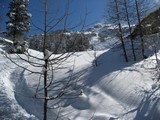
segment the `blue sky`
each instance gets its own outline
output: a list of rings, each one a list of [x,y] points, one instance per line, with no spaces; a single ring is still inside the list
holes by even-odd
[[[68,22],[69,26],[73,27],[80,23],[80,20],[84,20],[86,11],[87,11],[88,15],[86,16],[86,20],[85,25],[92,25],[102,20],[103,19],[104,11],[104,10],[106,6],[106,1],[108,0],[69,0],[71,1],[69,9],[71,15],[68,16]],[[43,12],[43,7],[41,3],[39,1],[41,0],[30,0],[29,11],[32,15],[32,17],[31,19],[34,24],[39,27],[42,27],[43,23],[43,15],[42,10]],[[47,0],[52,2],[49,2],[48,8],[50,12],[49,14],[50,18],[56,13],[60,16],[64,13],[64,9],[66,8],[66,1],[68,0]],[[3,19],[1,26],[2,30],[5,30],[5,22],[8,18],[5,15],[8,10],[8,6],[9,0],[0,0],[0,3],[2,7],[0,7],[0,14],[2,14]],[[30,34],[38,33],[39,31],[32,26],[31,31],[30,29]],[[75,29],[77,30],[81,28],[82,27],[79,27]],[[62,27],[62,24],[61,24],[57,27]],[[57,12],[57,9],[58,9],[60,8],[59,12]],[[53,1],[56,1],[56,4],[55,2],[53,3]]]

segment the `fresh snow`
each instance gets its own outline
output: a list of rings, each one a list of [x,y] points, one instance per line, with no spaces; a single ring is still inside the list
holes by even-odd
[[[16,85],[14,84],[17,84],[12,81],[12,77],[14,77],[13,73],[14,69],[12,68],[17,67],[6,58],[3,56],[5,55],[1,54],[5,52],[1,49],[0,50],[1,51],[0,58],[1,59],[0,66],[0,89],[1,93],[0,102],[0,119],[2,120],[6,120],[21,119],[26,120],[34,118],[34,115],[30,114],[27,113],[25,109],[21,106],[19,104],[15,96],[16,96],[16,92],[15,89]],[[17,80],[16,82],[18,82]]]
[[[63,107],[59,115],[59,119],[66,120],[134,120],[159,120],[160,116],[160,86],[159,82],[153,80],[155,77],[155,56],[153,55],[145,60],[135,62],[131,61],[127,63],[125,62],[123,57],[119,48],[115,47],[118,43],[116,38],[109,38],[104,42],[100,42],[99,38],[97,35],[92,38],[91,43],[94,49],[82,52],[78,52],[71,56],[62,66],[65,69],[56,70],[54,76],[54,80],[63,80],[71,75],[78,81],[77,85],[80,89],[76,90],[68,91],[73,93],[77,96],[73,99],[69,98],[65,99],[61,103]],[[33,74],[29,74],[21,68],[17,67],[4,56],[4,52],[1,48],[0,57],[1,60],[0,65],[0,89],[1,93],[0,102],[0,119],[7,119],[11,120],[13,119],[28,120],[26,119],[35,120],[41,120],[43,115],[43,101],[38,99],[33,98],[38,80],[38,76]],[[21,61],[15,54],[10,54],[17,63],[23,64],[27,68],[36,71],[42,72],[45,70],[43,68],[41,69],[31,66],[26,63]],[[29,53],[42,59],[50,56],[53,53],[47,50],[46,51],[46,56],[44,57],[42,53],[34,50],[29,50]],[[59,109],[50,109],[48,115],[49,113],[49,120],[54,120]],[[99,66],[95,66],[94,62],[95,58]],[[56,104],[54,107],[57,108]],[[23,55],[20,56],[24,57]]]
[[[8,43],[11,44],[14,42],[5,38],[0,37],[0,42],[4,43]]]
[[[56,72],[55,79],[61,79],[66,77],[69,75],[66,71],[75,71],[72,73],[80,73],[84,72],[80,78],[80,84],[81,88],[79,96],[73,99],[68,99],[64,100],[64,107],[61,116],[65,115],[64,119],[79,120],[112,120],[116,119],[123,120],[130,120],[134,119],[139,120],[149,120],[151,119],[156,120],[160,117],[159,96],[159,90],[160,84],[152,80],[153,76],[152,72],[151,72],[145,68],[152,59],[154,59],[154,56],[144,61],[136,62],[138,63],[133,62],[125,63],[122,56],[120,56],[120,52],[117,48],[112,48],[104,50],[98,49],[101,45],[97,47],[96,55],[97,54],[98,67],[94,67],[92,63],[94,59],[94,55],[95,51],[91,51],[81,52],[76,53],[66,62],[65,66],[68,66],[68,68],[64,70],[60,70]],[[34,89],[30,88],[37,84],[37,77],[33,75],[28,75],[21,69],[16,67],[6,58],[1,53],[1,74],[0,78],[1,86],[0,90],[2,95],[0,103],[1,108],[1,119],[42,119],[42,100],[33,99],[31,98],[34,94]],[[30,53],[36,56],[42,56],[42,54],[34,50],[30,50]],[[53,117],[55,110],[50,111],[50,119],[55,118]],[[94,37],[92,42],[98,42]],[[73,63],[75,64],[74,69],[72,69]],[[21,62],[21,61],[17,59],[17,62]],[[33,68],[36,70],[38,68]]]

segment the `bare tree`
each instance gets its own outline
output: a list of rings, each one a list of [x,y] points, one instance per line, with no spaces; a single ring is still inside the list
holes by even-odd
[[[140,13],[139,9],[138,2],[139,1],[135,0],[136,9],[138,22],[139,29],[140,33],[141,44],[142,56],[144,60],[146,57],[144,53],[144,42],[142,29],[141,20]]]
[[[116,17],[119,30],[119,36],[122,46],[124,57],[126,62],[128,62],[128,59],[126,51],[123,37],[122,28],[120,20],[120,13],[119,9],[118,2],[119,1],[115,0],[114,1],[116,11],[115,15],[116,13]]]
[[[131,36],[132,32],[131,24],[129,11],[128,10],[127,1],[125,0],[123,0],[124,5],[125,9],[125,11],[126,15],[125,13],[127,21],[129,29],[129,36]],[[134,38],[130,37],[131,43],[131,47],[134,60],[135,61],[136,61],[136,57],[134,45],[133,39]]]
[[[115,36],[117,36],[120,41],[122,46],[123,54],[124,57],[126,62],[128,62],[128,58],[125,46],[123,31],[122,20],[123,22],[122,8],[123,10],[121,3],[121,1],[117,0],[112,0],[111,2],[110,0],[107,4],[109,7],[108,6],[106,10],[105,8],[106,15],[104,16],[106,20],[106,22],[112,23],[111,24],[111,25],[116,32],[115,31]]]
[[[55,109],[55,104],[61,103],[59,102],[66,97],[71,96],[75,97],[81,94],[79,87],[77,89],[77,83],[80,78],[81,74],[80,74],[76,77],[74,77],[72,71],[70,77],[60,80],[56,80],[54,77],[55,71],[67,68],[63,66],[62,66],[71,55],[73,55],[73,52],[68,53],[54,54],[54,51],[49,51],[48,48],[48,42],[49,36],[48,34],[57,26],[61,23],[64,23],[64,29],[68,28],[67,27],[67,20],[69,13],[70,0],[67,1],[66,8],[62,16],[61,16],[57,18],[57,12],[56,14],[53,18],[49,18],[49,14],[51,13],[48,6],[49,5],[48,0],[42,0],[44,1],[40,1],[43,5],[43,11],[44,21],[43,28],[36,26],[35,27],[43,32],[43,38],[42,36],[43,44],[43,50],[41,55],[37,56],[33,55],[28,49],[23,55],[16,54],[17,57],[23,61],[27,63],[35,69],[26,68],[23,63],[17,63],[11,56],[7,55],[7,58],[15,64],[20,67],[27,71],[28,71],[29,74],[33,74],[38,76],[36,88],[32,88],[35,90],[35,95],[33,96],[37,99],[42,99],[43,101],[43,120],[47,120],[48,118],[48,110],[53,109]],[[56,108],[60,108],[64,106],[60,105],[56,107]],[[59,113],[58,111],[57,115],[56,117],[52,119],[57,119]],[[34,70],[38,68],[37,72]]]

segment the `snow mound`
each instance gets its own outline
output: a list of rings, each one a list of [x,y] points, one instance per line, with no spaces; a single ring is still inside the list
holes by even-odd
[[[71,105],[71,106],[76,109],[80,110],[89,109],[91,106],[89,99],[89,97],[83,93],[77,97],[72,101],[67,101],[72,104]]]

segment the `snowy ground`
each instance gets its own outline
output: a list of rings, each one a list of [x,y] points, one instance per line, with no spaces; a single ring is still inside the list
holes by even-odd
[[[28,119],[32,120],[34,117],[34,115],[31,115],[26,112],[25,109],[22,108],[22,106],[20,106],[16,98],[16,94],[19,94],[17,93],[16,92],[16,85],[18,82],[18,80],[14,81],[11,81],[14,79],[11,79],[15,76],[14,72],[18,74],[20,72],[15,72],[18,68],[6,58],[5,58],[3,54],[1,52],[0,56],[1,61],[0,64],[0,97],[0,119],[3,120],[14,120],[21,119],[28,120]],[[2,52],[3,50],[0,51]]]
[[[67,64],[68,68],[63,70],[56,71],[55,79],[60,79],[64,78],[68,76],[68,71],[72,71],[73,64],[75,64],[73,73],[83,73],[79,78],[81,88],[83,91],[83,93],[74,99],[67,99],[63,101],[64,106],[61,112],[59,119],[68,120],[134,120],[160,120],[160,84],[153,80],[155,71],[154,67],[155,65],[153,61],[154,56],[151,57],[143,61],[135,62],[131,61],[126,64],[124,60],[120,50],[116,48],[103,49],[107,43],[96,46],[96,51],[88,51],[76,53],[68,60]],[[2,51],[0,57],[0,94],[0,119],[5,120],[29,120],[33,120],[42,119],[43,112],[42,109],[42,101],[32,98],[34,94],[34,86],[37,82],[37,76],[33,75],[28,76],[24,70],[17,67],[11,62],[6,58],[4,56]],[[49,110],[49,119],[52,120],[55,116],[55,110]],[[98,62],[98,66],[96,67],[93,62],[95,57],[95,53]],[[32,54],[36,55],[40,55],[40,53],[36,51],[31,50]],[[98,38],[94,37],[92,43],[93,44],[98,43],[96,39]],[[15,57],[14,57],[17,62],[23,62]],[[24,62],[25,67],[32,67],[25,63]]]

